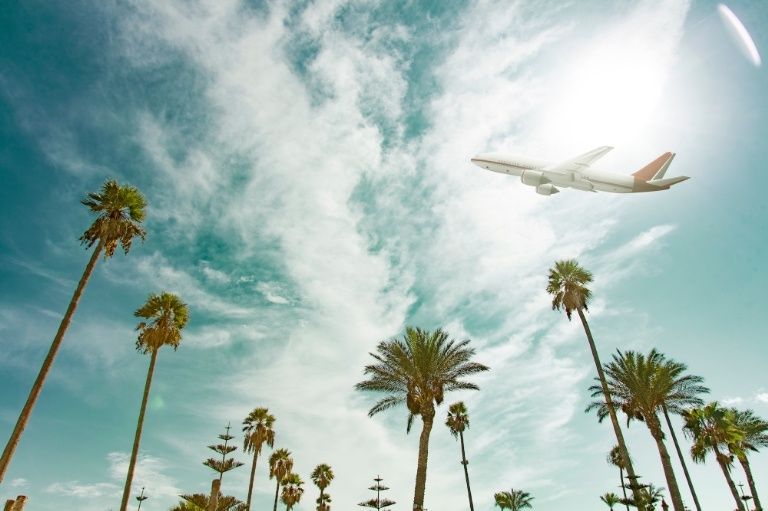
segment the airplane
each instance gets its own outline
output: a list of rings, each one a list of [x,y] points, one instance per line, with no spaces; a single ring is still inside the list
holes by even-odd
[[[664,179],[665,174],[676,153],[666,152],[630,176],[592,169],[590,165],[614,148],[609,146],[602,146],[574,158],[555,164],[531,158],[497,153],[482,153],[471,158],[471,162],[484,169],[520,177],[523,184],[536,187],[536,193],[549,196],[559,192],[558,187],[594,192],[598,191],[620,193],[652,192],[669,189],[673,185],[690,178],[685,176]]]

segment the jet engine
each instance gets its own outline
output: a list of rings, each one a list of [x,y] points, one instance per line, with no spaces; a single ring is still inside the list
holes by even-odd
[[[553,185],[549,183],[545,183],[537,186],[535,191],[539,194],[548,196],[557,193],[559,193],[559,189],[558,189]]]
[[[551,182],[545,177],[541,171],[533,170],[524,170],[521,175],[521,180],[523,184],[531,186],[537,186],[545,184]]]

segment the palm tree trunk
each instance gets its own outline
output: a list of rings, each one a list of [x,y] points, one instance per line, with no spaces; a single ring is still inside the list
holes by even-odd
[[[323,498],[324,494],[324,489],[322,488],[320,488],[320,493],[318,509],[319,508],[322,506],[324,506],[324,502]]]
[[[758,496],[754,479],[752,474],[750,464],[745,454],[741,456],[737,456],[740,462],[746,475],[749,487],[750,487],[751,495],[755,505],[755,511],[762,511],[762,507]]]
[[[418,459],[413,506],[413,511],[421,511],[423,507],[425,492],[427,470],[428,452],[428,445],[430,433],[432,428],[435,411],[433,407],[432,409],[421,414],[423,425],[422,431],[420,435]]]
[[[254,481],[256,462],[257,464],[258,449],[254,449],[254,452],[250,476],[248,492],[247,497],[246,510],[250,511],[251,500]]]
[[[121,504],[120,511],[126,511],[130,494],[131,486],[138,454],[147,403],[152,381],[158,350],[154,349],[152,352],[146,379],[145,385],[135,436],[124,489]]]
[[[274,500],[273,511],[277,511],[277,507],[279,490],[280,482],[276,475],[276,488]]]
[[[600,362],[600,357],[597,353],[597,347],[595,347],[595,341],[592,337],[592,332],[583,311],[580,307],[577,311],[589,343],[589,349],[592,350],[592,358],[594,359],[597,370],[597,375],[600,379],[600,385],[603,389],[603,396],[605,396],[605,405],[608,409],[608,413],[611,417],[611,422],[621,456],[624,460],[624,464],[627,471],[627,478],[632,491],[632,495],[635,501],[638,505],[638,511],[645,511],[645,507],[641,502],[640,489],[637,484],[637,477],[635,474],[635,470],[632,466],[632,461],[629,456],[629,452],[619,425],[619,420],[616,416],[616,411],[611,400],[611,396],[608,392],[608,385],[605,381],[605,373],[603,373],[603,366]]]
[[[82,295],[84,288],[92,274],[99,256],[103,248],[103,242],[100,240],[93,252],[73,295],[46,357],[26,401],[7,444],[0,459],[0,484],[2,482],[29,418],[34,407],[53,362]]]
[[[465,455],[465,449],[463,437],[463,433],[464,432],[460,431],[460,437],[462,457],[462,464],[464,468],[465,478],[468,494],[470,509],[470,511],[474,511],[472,496],[470,486],[467,466],[468,462]]]
[[[717,460],[722,470],[733,497],[737,505],[737,509],[740,511],[745,511],[744,504],[739,495],[735,485],[730,475],[730,471],[726,460],[726,456],[720,452],[716,444],[712,446]]]
[[[663,441],[663,434],[661,430],[661,425],[657,417],[654,413],[646,422],[653,437],[656,443],[659,453],[669,491],[670,496],[674,511],[684,511],[684,506],[680,492],[672,466],[670,457]]]
[[[679,444],[667,410],[666,405],[662,404],[662,408],[666,422],[675,446],[678,457],[683,469],[684,474],[694,502],[697,511],[701,511],[701,509],[690,475],[687,468],[686,462]]]
[[[626,487],[623,474],[623,470],[620,466],[619,471],[620,469],[620,476],[621,486],[623,493],[624,499],[624,503],[627,511],[629,511],[629,502],[627,497],[626,488]]]
[[[616,438],[624,462],[634,499],[638,506],[638,511],[645,511],[645,506],[641,504],[641,495],[638,487],[637,480],[625,442],[608,389],[601,362],[587,321],[582,308],[578,308],[577,311],[585,331],[596,367]]]

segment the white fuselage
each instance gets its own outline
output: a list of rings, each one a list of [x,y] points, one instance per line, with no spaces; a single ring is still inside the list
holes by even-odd
[[[545,179],[542,175],[553,163],[545,161],[522,156],[497,153],[483,153],[472,158],[471,162],[482,168],[500,173],[519,176],[524,184],[535,186],[550,184],[560,188],[572,188],[585,191],[598,191],[620,193],[628,193],[636,191],[637,180],[632,175],[624,175],[585,167],[577,174],[566,175],[548,174]]]

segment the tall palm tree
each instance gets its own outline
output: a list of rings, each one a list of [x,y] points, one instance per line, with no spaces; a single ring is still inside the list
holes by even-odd
[[[302,487],[304,483],[301,479],[300,476],[294,473],[289,473],[283,480],[283,490],[281,495],[281,499],[284,504],[286,504],[286,511],[290,511],[293,507],[293,506],[299,502],[304,491]]]
[[[324,495],[325,495],[324,491],[331,483],[334,477],[333,471],[329,465],[325,464],[320,464],[312,471],[311,478],[314,483],[320,490],[320,495],[318,499],[318,504],[325,502]]]
[[[738,459],[746,475],[752,498],[755,504],[755,511],[762,511],[762,507],[757,493],[756,486],[747,455],[747,451],[758,451],[760,447],[768,447],[768,422],[756,416],[752,410],[743,410],[730,409],[733,419],[734,425],[742,435],[728,446],[730,453]]]
[[[613,507],[621,501],[621,500],[615,493],[609,492],[599,497],[601,501],[608,505],[610,510],[613,511]]]
[[[145,304],[135,311],[134,316],[145,319],[136,326],[139,332],[136,347],[139,352],[151,355],[134,440],[133,446],[123,493],[120,511],[126,511],[128,503],[133,476],[138,454],[145,413],[157,357],[160,348],[167,345],[177,349],[182,339],[181,331],[185,326],[188,320],[188,307],[174,294],[163,292],[159,294],[150,294]]]
[[[615,445],[609,452],[605,460],[610,464],[619,468],[621,488],[623,493],[622,503],[625,505],[627,511],[629,511],[629,500],[626,491],[627,487],[624,478],[624,472],[625,468],[624,459],[622,456],[618,445]]]
[[[466,407],[463,402],[458,402],[451,405],[449,408],[446,424],[454,437],[460,439],[462,459],[461,463],[464,468],[465,478],[469,499],[470,511],[474,511],[473,503],[467,468],[468,462],[465,455],[465,449],[463,437],[463,432],[470,427],[469,419]]]
[[[697,511],[701,511],[701,507],[698,498],[697,494],[693,485],[691,477],[687,467],[687,462],[686,462],[669,415],[669,411],[666,406],[666,404],[662,404],[662,411],[669,431],[685,476],[687,484],[691,493],[694,504]],[[675,412],[680,415],[685,410],[679,410]]]
[[[146,234],[141,225],[144,218],[145,199],[136,187],[120,186],[115,180],[108,180],[103,185],[100,193],[90,193],[81,203],[97,216],[95,220],[80,238],[81,243],[86,245],[86,249],[96,245],[77,286],[59,326],[48,352],[19,416],[9,439],[0,458],[0,483],[2,482],[21,437],[44,384],[89,278],[92,274],[99,256],[103,251],[105,260],[112,257],[119,243],[127,255],[135,236],[144,239]]]
[[[736,426],[733,412],[720,407],[717,402],[711,402],[705,406],[688,410],[683,413],[683,418],[685,422],[684,431],[694,442],[691,448],[691,455],[694,461],[699,463],[704,462],[707,454],[713,452],[717,461],[720,466],[739,511],[745,511],[744,505],[739,495],[730,473],[731,459],[724,451],[730,446],[736,446],[743,441],[744,435]]]
[[[248,510],[250,510],[256,465],[258,456],[264,444],[268,445],[272,449],[274,446],[275,432],[273,429],[273,425],[276,420],[274,416],[270,415],[267,408],[256,408],[250,412],[243,422],[244,444],[244,452],[253,452],[253,458],[249,481],[249,485],[246,504]]]
[[[273,511],[277,511],[277,505],[280,486],[284,479],[291,473],[293,466],[293,460],[290,451],[281,448],[274,451],[271,456],[269,461],[270,469],[269,479],[276,478],[276,488],[274,500]]]
[[[658,413],[664,405],[674,412],[680,412],[690,406],[699,406],[704,403],[697,395],[710,391],[700,383],[704,380],[699,376],[685,375],[686,365],[668,359],[653,348],[647,356],[633,351],[622,352],[618,351],[604,368],[610,395],[613,402],[627,414],[628,421],[634,418],[644,422],[655,440],[675,511],[684,511],[684,507],[671,462],[664,440],[664,435]],[[596,409],[600,421],[604,420],[608,413],[605,401],[598,399],[588,406],[586,411]],[[594,384],[590,388],[593,398],[602,397],[602,387]]]
[[[420,416],[423,424],[420,439],[413,505],[414,511],[422,511],[425,492],[429,439],[435,415],[435,406],[441,404],[445,393],[455,390],[479,390],[478,385],[460,380],[465,376],[488,370],[485,365],[470,360],[475,350],[468,347],[469,339],[457,342],[449,338],[448,334],[439,328],[432,332],[409,327],[402,339],[393,339],[380,342],[377,347],[377,353],[370,353],[377,363],[366,366],[364,372],[370,378],[357,384],[357,390],[381,392],[389,394],[370,409],[367,415],[371,416],[405,402],[409,412],[406,431],[409,432],[415,417]]]
[[[508,509],[511,511],[519,511],[526,508],[532,508],[531,502],[533,498],[530,494],[521,490],[517,490],[511,489],[511,492],[501,492],[494,494],[495,504],[503,510]]]
[[[626,469],[635,501],[639,501],[639,490],[636,476],[616,414],[611,398],[595,343],[584,312],[588,307],[591,292],[587,286],[593,281],[592,273],[581,267],[576,260],[564,260],[555,262],[555,266],[549,270],[547,292],[552,295],[552,310],[564,310],[570,322],[573,311],[577,312],[585,332],[601,385],[606,405],[609,414],[616,438]],[[639,511],[645,510],[641,505]]]

